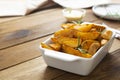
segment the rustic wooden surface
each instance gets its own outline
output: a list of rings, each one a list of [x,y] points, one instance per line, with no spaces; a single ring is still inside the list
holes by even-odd
[[[60,25],[65,22],[66,22],[65,18],[62,15],[62,8],[55,8],[51,9],[48,9],[32,13],[32,14],[22,17],[6,17],[0,18],[0,80],[120,80],[120,70],[120,53],[120,41],[116,39],[115,39],[113,44],[110,50],[110,52],[95,69],[90,75],[85,77],[78,75],[66,72],[58,69],[52,68],[47,66],[44,61],[39,50],[39,43],[43,41],[50,37],[54,32],[60,29]],[[97,23],[103,23],[103,22],[111,27],[116,29],[120,29],[120,21],[112,21],[103,19],[96,16],[95,16],[91,10],[92,9],[86,9],[87,11],[87,13],[83,20],[84,21],[92,22]]]

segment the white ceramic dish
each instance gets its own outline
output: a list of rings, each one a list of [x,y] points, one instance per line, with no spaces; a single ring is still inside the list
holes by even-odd
[[[89,74],[97,65],[105,56],[108,52],[111,46],[111,43],[112,45],[114,38],[115,34],[113,31],[113,34],[111,38],[108,42],[107,44],[106,44],[97,51],[92,57],[93,58],[85,58],[72,55],[61,52],[50,50],[43,48],[40,46],[40,49],[42,53],[42,55],[47,65],[52,67],[60,69],[66,71],[74,73],[81,75],[85,75],[84,76]],[[47,39],[44,43],[48,44],[51,43],[50,37],[49,39]]]
[[[96,15],[106,19],[115,20],[120,20],[120,3],[112,3],[110,4],[105,4],[93,6],[92,11],[93,9],[93,11]]]

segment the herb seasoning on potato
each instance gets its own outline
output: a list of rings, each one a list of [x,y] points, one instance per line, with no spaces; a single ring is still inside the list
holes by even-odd
[[[97,51],[97,50],[103,46],[108,42],[112,35],[112,31],[108,30],[106,30],[106,28],[104,26],[90,23],[91,24],[87,23],[80,24],[70,23],[65,23],[67,24],[63,24],[60,26],[64,29],[58,31],[54,33],[54,35],[51,39],[52,43],[51,44],[47,44],[41,43],[42,47],[47,49],[54,50],[67,53],[68,54],[69,54],[82,57],[87,58],[91,58]]]

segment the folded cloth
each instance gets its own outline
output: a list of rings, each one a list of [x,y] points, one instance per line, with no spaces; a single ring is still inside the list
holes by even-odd
[[[52,0],[55,2],[64,7],[73,8],[84,8],[93,7],[91,6],[101,4],[110,3],[110,0]]]
[[[45,6],[45,4],[50,1],[47,0],[0,0],[0,16],[20,16],[25,15],[29,13],[34,10],[39,9],[37,8],[42,8],[44,4]]]

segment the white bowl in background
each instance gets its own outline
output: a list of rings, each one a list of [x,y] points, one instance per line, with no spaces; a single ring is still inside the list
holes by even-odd
[[[86,10],[84,9],[76,9],[67,8],[63,9],[62,13],[63,11],[63,15],[67,20],[68,22],[77,21],[81,21],[84,16],[85,16],[86,12]]]

